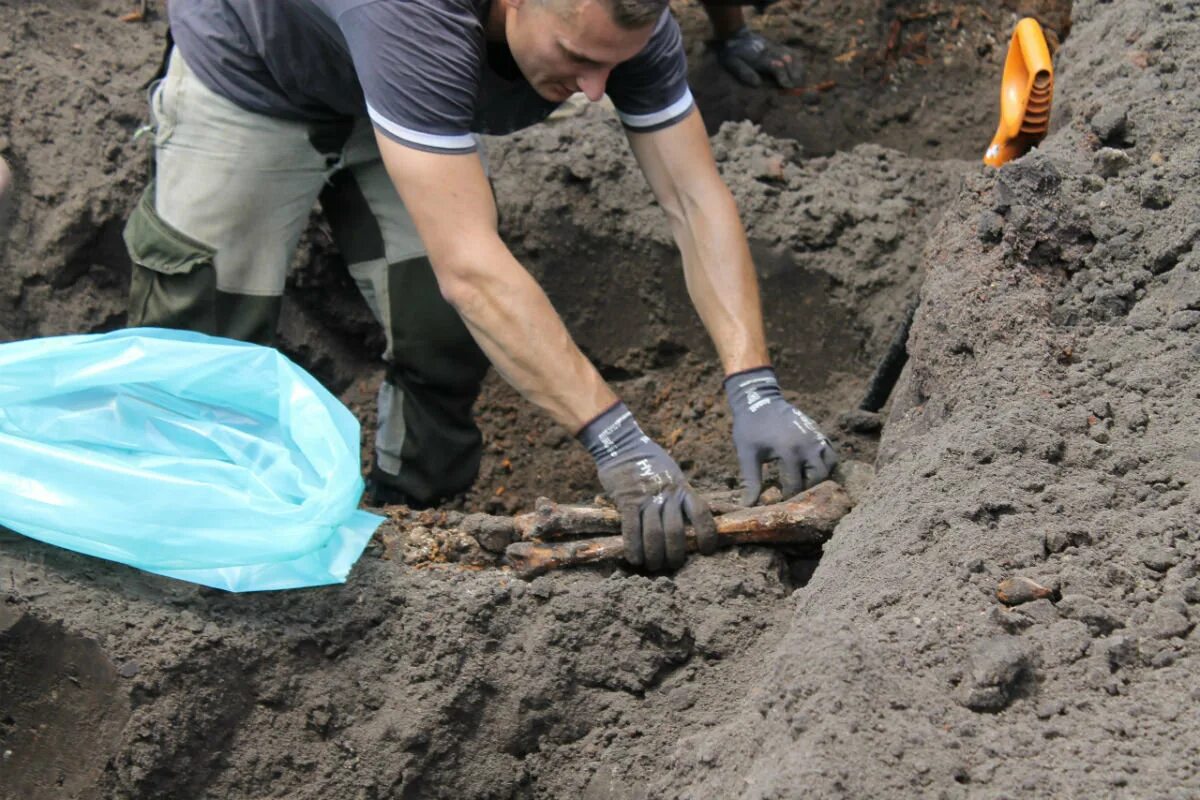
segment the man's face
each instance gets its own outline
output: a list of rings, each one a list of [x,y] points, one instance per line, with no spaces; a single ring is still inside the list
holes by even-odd
[[[614,22],[602,0],[506,0],[505,32],[508,45],[523,75],[541,96],[560,103],[576,91],[583,91],[593,102],[603,97],[609,73],[617,65],[632,58],[645,47],[654,30],[654,22],[636,30],[623,29]]]

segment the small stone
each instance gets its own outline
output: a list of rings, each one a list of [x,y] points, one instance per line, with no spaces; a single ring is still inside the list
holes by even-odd
[[[1044,538],[1044,542],[1047,552],[1052,553],[1059,553],[1065,550],[1071,544],[1069,535],[1064,531],[1060,529],[1053,529],[1045,533]]]
[[[1164,183],[1154,180],[1145,180],[1139,186],[1142,206],[1149,209],[1156,210],[1164,209],[1170,206],[1174,198],[1173,193]]]
[[[1001,710],[1011,702],[1021,684],[1030,677],[1033,670],[1033,653],[1029,644],[1016,636],[1000,636],[977,644],[970,658],[971,666],[960,697],[960,702],[970,710],[993,712]]]
[[[529,587],[529,593],[536,598],[544,600],[550,599],[554,594],[554,581],[546,576],[541,576],[532,581]]]
[[[1128,666],[1136,661],[1138,654],[1137,640],[1134,636],[1122,635],[1115,635],[1102,640],[1099,645],[1099,650],[1103,653],[1112,669]]]
[[[546,446],[552,448],[557,448],[570,441],[570,437],[564,429],[556,425],[551,425],[542,436],[542,443]]]
[[[1034,621],[1024,614],[1017,613],[1004,606],[992,606],[988,613],[988,619],[1002,628],[1008,633],[1016,634],[1031,626]]]
[[[978,229],[979,239],[984,242],[992,243],[1000,241],[1003,235],[1005,221],[1003,217],[994,211],[986,210],[981,213],[979,220]]]
[[[783,182],[785,161],[780,154],[771,154],[754,160],[754,176],[760,180],[770,182]]]
[[[1095,153],[1094,160],[1094,166],[1096,173],[1105,178],[1112,178],[1117,176],[1133,162],[1123,150],[1109,147],[1105,147]]]
[[[1124,627],[1124,622],[1112,612],[1107,609],[1091,598],[1081,595],[1069,595],[1063,597],[1057,605],[1059,613],[1068,618],[1082,621],[1087,625],[1094,635],[1107,635],[1116,629]]]
[[[1000,602],[1010,606],[1014,606],[1040,599],[1052,597],[1052,590],[1028,578],[1020,576],[1016,576],[1002,581],[997,588],[996,595]]]
[[[1014,609],[1011,613],[1027,618],[1033,623],[1047,625],[1053,624],[1061,618],[1056,606],[1048,598],[1026,603]]]
[[[667,697],[667,704],[673,709],[681,712],[686,710],[694,705],[697,698],[695,689],[689,686],[681,686],[671,691]]]
[[[1169,328],[1178,331],[1188,331],[1200,324],[1200,311],[1188,309],[1176,312],[1169,317],[1167,323]]]
[[[1155,274],[1160,274],[1175,268],[1185,255],[1191,251],[1196,243],[1200,241],[1200,223],[1189,227],[1171,239],[1169,244],[1155,254],[1149,270]]]
[[[1109,104],[1096,113],[1091,120],[1091,128],[1103,144],[1107,145],[1122,144],[1128,144],[1129,125],[1127,108],[1119,104]]]
[[[1035,714],[1039,719],[1046,720],[1063,713],[1065,709],[1065,702],[1061,700],[1044,700],[1036,706]]]
[[[1178,554],[1164,547],[1156,545],[1145,547],[1140,556],[1141,563],[1157,572],[1164,573],[1179,561]]]
[[[1180,587],[1181,591],[1181,595],[1185,602],[1195,604],[1200,602],[1200,579],[1191,579],[1185,583]]]
[[[122,664],[117,671],[118,675],[123,678],[133,678],[139,673],[140,669],[139,664],[133,661],[129,661]]]
[[[1160,602],[1156,603],[1150,614],[1147,626],[1152,636],[1161,639],[1167,639],[1186,636],[1191,628],[1191,624],[1186,615],[1168,603]]]
[[[1151,667],[1158,669],[1165,668],[1175,663],[1178,659],[1179,655],[1176,651],[1170,650],[1163,650],[1155,655],[1151,660]]]

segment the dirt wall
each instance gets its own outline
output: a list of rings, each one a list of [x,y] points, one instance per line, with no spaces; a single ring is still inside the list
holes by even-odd
[[[1195,8],[1187,4],[1076,2],[1072,35],[1059,54],[1054,132],[1039,152],[997,171],[973,174],[929,243],[928,275],[911,341],[912,359],[887,425],[873,495],[840,526],[754,695],[722,730],[689,737],[676,751],[678,766],[650,792],[691,796],[1190,797],[1198,792],[1200,721],[1196,708],[1200,444],[1197,414],[1196,203],[1197,134],[1188,120],[1200,33]],[[1009,609],[995,600],[998,583],[1018,574],[1054,589],[1054,596]]]

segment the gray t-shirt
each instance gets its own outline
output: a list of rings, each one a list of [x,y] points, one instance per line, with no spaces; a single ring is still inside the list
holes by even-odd
[[[488,44],[483,27],[491,0],[182,0],[168,5],[171,28],[180,52],[205,85],[245,109],[282,118],[319,121],[367,114],[381,132],[406,145],[437,152],[469,152],[476,147],[471,133],[505,134],[544,120],[558,104],[541,98],[520,74],[506,48]],[[617,66],[608,78],[607,91],[624,125],[638,131],[652,131],[673,125],[687,115],[694,103],[686,81],[686,59],[678,26],[666,10],[646,47],[632,59]]]

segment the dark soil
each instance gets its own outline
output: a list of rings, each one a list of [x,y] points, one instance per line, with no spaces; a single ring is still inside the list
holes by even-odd
[[[1043,148],[996,172],[977,163],[993,131],[1000,63],[1015,14],[994,5],[783,1],[752,22],[803,51],[811,83],[837,81],[815,97],[734,91],[703,50],[700,12],[679,8],[693,48],[693,80],[722,170],[741,207],[759,267],[773,355],[792,398],[821,422],[846,460],[874,462],[878,475],[814,564],[761,548],[722,553],[660,578],[595,568],[522,581],[499,569],[434,563],[409,546],[430,533],[389,522],[343,586],[259,595],[224,595],[0,533],[0,796],[17,798],[472,797],[1191,797],[1200,793],[1197,649],[1200,445],[1200,293],[1195,211],[1199,136],[1194,129],[1200,26],[1190,3],[1122,2],[1025,3],[1068,35],[1057,57],[1055,121]],[[120,327],[128,271],[119,232],[145,175],[142,87],[157,63],[161,23],[123,25],[124,0],[0,3],[0,150],[17,173],[17,211],[0,252],[0,340]],[[607,112],[597,108],[490,145],[505,238],[546,287],[582,347],[699,486],[717,490],[737,482],[717,364],[687,300],[665,224]],[[369,428],[380,341],[318,223],[299,254],[282,330],[282,347],[342,395]],[[478,408],[488,451],[478,485],[453,507],[506,513],[529,508],[538,495],[581,501],[600,491],[586,454],[501,382],[490,378]],[[882,441],[849,416],[912,298],[920,295],[909,365],[883,418]],[[1010,608],[996,601],[997,584],[1016,575],[1037,580],[1052,596]]]

